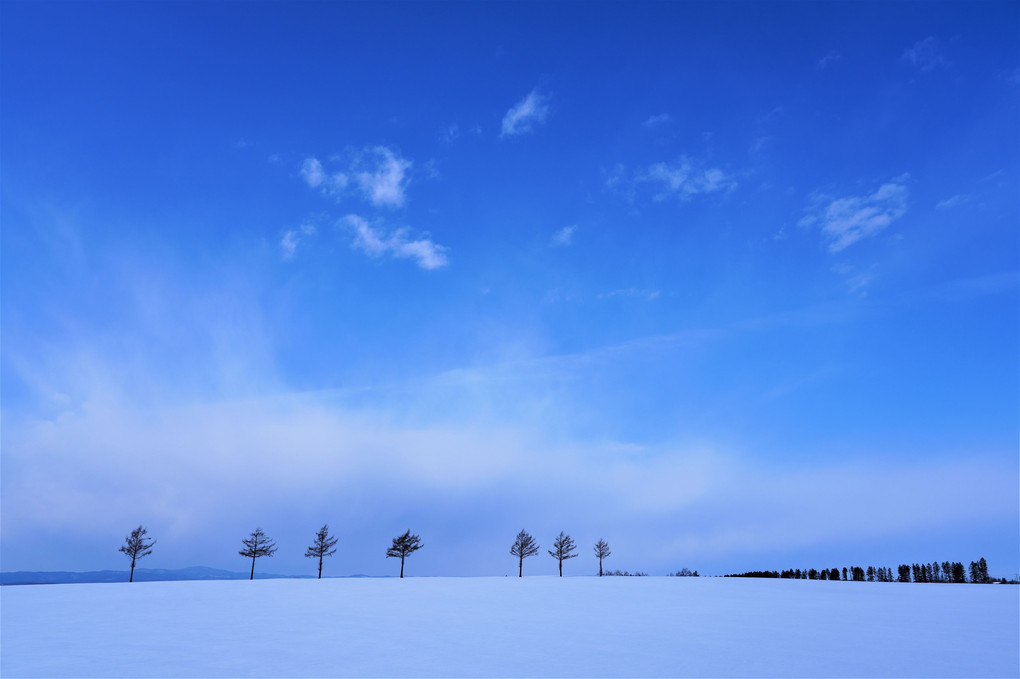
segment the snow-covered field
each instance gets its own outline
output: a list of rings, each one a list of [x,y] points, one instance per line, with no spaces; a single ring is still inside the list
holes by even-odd
[[[826,581],[640,577],[437,578],[158,582],[3,587],[0,591],[0,673],[4,677],[252,677],[401,676],[614,677],[618,676],[1013,677],[1020,675],[1020,588],[1014,586],[830,582]]]

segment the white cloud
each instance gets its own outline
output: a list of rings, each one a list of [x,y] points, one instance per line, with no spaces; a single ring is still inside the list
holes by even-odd
[[[421,268],[429,270],[440,268],[446,265],[448,261],[444,252],[446,248],[436,244],[428,238],[420,238],[416,240],[410,240],[406,239],[407,229],[399,229],[390,238],[391,248],[394,256],[400,258],[413,258]]]
[[[834,50],[831,50],[817,62],[815,68],[819,71],[824,70],[828,65],[837,61],[841,58],[840,54]]]
[[[374,157],[374,164],[370,169],[358,172],[356,177],[359,186],[369,201],[375,206],[400,207],[404,203],[406,186],[408,182],[406,174],[412,165],[411,161],[404,159],[386,147],[378,146],[373,149],[371,153]]]
[[[379,257],[388,254],[396,258],[406,258],[415,260],[419,267],[429,271],[447,266],[446,248],[425,237],[414,239],[409,238],[410,229],[402,228],[388,234],[372,226],[364,219],[359,216],[351,214],[344,218],[343,223],[354,232],[353,248],[362,250],[372,257]]]
[[[624,182],[626,173],[626,169],[623,165],[619,163],[609,170],[602,168],[602,174],[604,178],[604,186],[608,189],[614,189],[620,187]]]
[[[564,227],[556,232],[552,237],[551,241],[551,245],[556,246],[568,246],[572,244],[573,236],[577,229],[577,225],[572,225]]]
[[[907,209],[908,190],[907,185],[908,175],[904,174],[884,184],[870,195],[845,197],[832,200],[825,198],[816,199],[816,204],[809,208],[807,215],[798,222],[802,226],[818,226],[829,244],[828,248],[831,253],[839,252],[861,239],[877,234],[903,215]]]
[[[346,173],[338,172],[331,177],[331,189],[335,192],[342,192],[348,185],[349,179]]]
[[[973,198],[973,196],[968,194],[958,194],[938,202],[936,205],[936,209],[945,209],[957,207],[970,202]]]
[[[413,163],[386,146],[377,146],[349,155],[346,161],[341,157],[330,158],[330,162],[345,165],[342,171],[328,173],[318,159],[309,156],[304,162],[300,173],[311,188],[320,188],[324,195],[340,196],[347,192],[360,193],[374,207],[395,208],[404,205],[409,172]],[[402,228],[389,232],[377,228],[361,217],[352,214],[341,220],[341,224],[353,232],[352,246],[374,257],[388,256],[413,260],[423,269],[439,269],[447,264],[446,248],[434,242],[426,236],[413,237],[409,228]],[[301,241],[316,232],[313,226],[304,226],[299,229],[289,229],[282,236],[280,246],[285,260],[293,257]],[[426,173],[437,176],[433,162],[425,165]]]
[[[770,135],[763,135],[756,138],[751,144],[750,151],[753,154],[762,152],[767,148],[773,144],[774,137]]]
[[[310,188],[321,188],[323,194],[341,197],[349,188],[353,179],[367,201],[378,207],[400,207],[404,203],[409,171],[414,164],[387,147],[377,146],[355,154],[354,158],[345,163],[346,167],[334,172],[327,172],[322,163],[315,157],[309,157],[304,160],[300,173]],[[339,158],[331,158],[332,162],[343,161]]]
[[[309,157],[304,160],[301,171],[301,175],[305,180],[309,187],[314,188],[318,187],[322,184],[326,177],[324,170],[319,160],[314,157]]]
[[[650,290],[630,287],[615,290],[599,295],[599,298],[627,297],[643,299],[650,301],[657,299],[661,295],[661,291],[657,289]]]
[[[674,163],[658,163],[651,166],[638,180],[659,186],[659,192],[653,197],[657,202],[675,197],[681,200],[687,200],[696,195],[714,193],[733,189],[737,183],[719,168],[704,168],[688,157],[684,156]]]
[[[903,60],[908,62],[924,71],[929,71],[941,65],[945,65],[947,62],[942,53],[941,47],[937,38],[930,36],[919,41],[909,48],[905,50],[902,56]]]
[[[451,124],[440,131],[440,140],[447,143],[452,143],[460,136],[461,132],[459,126],[456,124]]]
[[[537,89],[527,94],[521,101],[507,111],[502,121],[501,137],[518,135],[531,132],[534,126],[545,121],[549,111],[548,96],[540,94]]]
[[[440,140],[446,143],[452,143],[461,137],[467,135],[471,135],[476,136],[481,134],[481,127],[477,124],[465,129],[455,123],[446,127],[441,131],[439,136]]]
[[[652,115],[642,124],[646,127],[650,128],[670,123],[672,119],[670,115],[666,113],[662,113],[660,114]]]
[[[317,229],[312,225],[307,224],[295,229],[290,229],[285,232],[279,243],[285,259],[289,259],[293,256],[300,241],[315,234]]]
[[[838,263],[831,268],[833,272],[843,277],[849,291],[853,293],[857,293],[866,294],[866,290],[875,277],[874,271],[875,267],[873,264],[869,269],[863,271],[859,271],[849,264],[843,263]]]

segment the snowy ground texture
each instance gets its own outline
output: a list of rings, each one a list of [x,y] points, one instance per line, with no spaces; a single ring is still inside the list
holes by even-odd
[[[870,583],[786,580],[640,577],[441,578],[226,581],[10,586],[0,589],[0,673],[4,677],[423,677],[427,676],[520,677],[741,677],[1017,677],[1020,673],[1020,588],[1014,586]]]

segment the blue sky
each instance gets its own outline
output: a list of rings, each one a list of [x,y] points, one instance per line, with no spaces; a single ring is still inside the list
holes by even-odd
[[[612,567],[660,573],[689,566],[707,572],[987,558],[994,575],[1020,570],[1018,102],[1020,75],[1016,3],[4,3],[2,9],[2,569],[77,570],[126,567],[116,549],[131,527],[144,523],[160,544],[144,566],[173,568],[200,564],[243,571],[239,540],[257,525],[277,539],[281,552],[261,568],[282,573],[314,572],[302,552],[324,521],[342,540],[326,573],[395,573],[383,556],[390,538],[411,527],[427,545],[409,564],[409,574],[498,575],[512,571],[511,541],[523,526],[545,547],[564,529],[583,546],[574,573],[594,571],[590,545],[603,536],[613,547]],[[557,564],[543,553],[526,570],[552,574]]]

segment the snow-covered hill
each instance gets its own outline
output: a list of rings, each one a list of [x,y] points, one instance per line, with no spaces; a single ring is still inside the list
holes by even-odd
[[[1020,587],[702,578],[442,578],[155,582],[4,587],[0,593],[0,672],[3,677],[154,677],[471,676],[616,677],[620,676],[1013,677],[1020,675]]]

